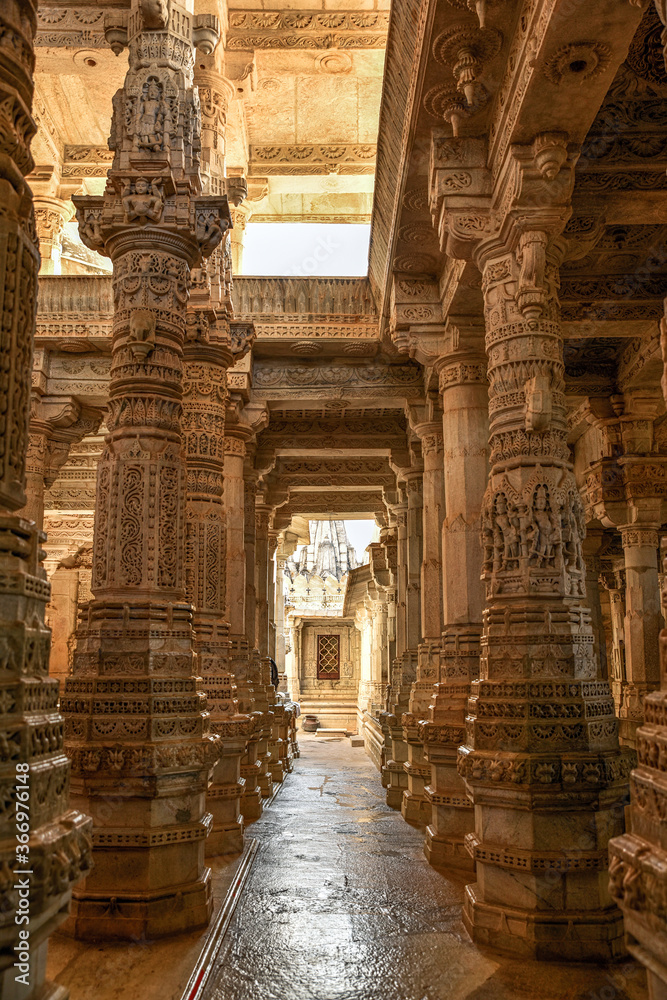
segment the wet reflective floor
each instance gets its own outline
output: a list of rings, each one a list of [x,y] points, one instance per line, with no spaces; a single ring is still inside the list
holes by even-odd
[[[300,734],[301,756],[271,807],[249,831],[261,844],[204,994],[204,1000],[538,1000],[646,1000],[643,970],[628,960],[605,969],[513,961],[482,953],[470,941],[460,920],[464,880],[456,874],[439,872],[430,867],[422,854],[423,832],[412,827],[386,805],[379,774],[362,748],[351,748],[349,743]]]

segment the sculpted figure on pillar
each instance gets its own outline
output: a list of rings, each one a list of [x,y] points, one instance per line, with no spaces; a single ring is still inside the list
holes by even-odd
[[[0,897],[0,993],[4,996],[32,998],[55,995],[66,1000],[67,992],[45,983],[47,939],[66,917],[72,886],[91,869],[91,820],[69,805],[69,763],[63,749],[63,720],[58,711],[58,681],[49,677],[50,632],[43,621],[50,590],[42,564],[44,535],[41,526],[16,513],[26,505],[26,454],[28,447],[31,373],[39,260],[31,191],[24,179],[33,166],[30,145],[36,127],[31,117],[37,4],[29,0],[10,0],[0,8],[0,36],[13,42],[2,46],[0,54],[0,205],[0,287],[2,291],[2,321],[0,328],[0,664],[2,671],[0,686],[0,773],[5,791],[0,819],[0,859],[3,875]]]
[[[569,216],[576,153],[562,134],[545,134],[524,146],[511,146],[492,184],[482,140],[450,140],[452,159],[440,148],[440,168],[434,168],[441,240],[451,257],[473,257],[482,272],[488,364],[491,468],[481,516],[484,553],[482,570],[486,591],[479,680],[472,683],[465,742],[459,753],[459,767],[475,806],[475,830],[466,841],[477,864],[478,882],[467,888],[463,918],[474,939],[525,955],[574,959],[612,956],[623,951],[622,920],[600,876],[607,864],[607,842],[621,829],[623,797],[630,761],[618,748],[618,727],[608,683],[600,677],[585,594],[583,506],[570,465],[566,434],[563,351],[558,298],[559,266],[563,250],[560,234]],[[448,195],[445,177],[454,164],[471,164],[471,184],[465,196]],[[595,810],[596,824],[587,821],[589,810]]]
[[[93,816],[96,866],[74,901],[70,929],[80,937],[154,937],[206,924],[211,913],[210,874],[204,865],[204,843],[214,821],[204,806],[210,771],[223,752],[219,737],[211,734],[193,640],[193,609],[185,594],[198,589],[186,575],[187,494],[198,497],[198,476],[205,486],[215,472],[202,460],[187,462],[185,449],[194,432],[190,414],[184,423],[184,347],[191,273],[214,248],[231,222],[225,196],[202,197],[199,171],[200,121],[198,98],[193,82],[193,16],[173,0],[157,5],[133,0],[125,34],[115,25],[112,42],[129,46],[129,67],[124,87],[116,93],[110,141],[114,156],[104,196],[75,198],[82,233],[97,232],[97,249],[113,262],[114,309],[108,431],[98,471],[91,601],[78,633],[72,676],[66,682],[63,702],[77,798]],[[224,594],[208,594],[216,572],[208,564],[202,611],[218,614]],[[210,434],[207,461],[222,456],[223,426]],[[216,528],[212,525],[202,546],[210,556]],[[211,499],[205,488],[203,506]]]

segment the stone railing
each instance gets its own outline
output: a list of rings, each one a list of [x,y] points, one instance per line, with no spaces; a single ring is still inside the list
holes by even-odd
[[[367,278],[335,278],[263,277],[235,277],[232,295],[235,311],[240,316],[272,316],[297,315],[303,319],[313,315],[326,316],[374,318],[377,314]]]
[[[88,313],[93,313],[101,319],[111,319],[113,311],[112,277],[96,275],[59,275],[57,276],[40,276],[38,284],[38,323],[40,318]]]
[[[374,341],[378,335],[378,318],[367,278],[236,277],[232,295],[236,318],[240,321],[254,320],[258,339],[336,339]],[[43,347],[51,340],[70,351],[83,351],[95,341],[110,338],[113,312],[112,277],[94,275],[44,276],[39,279],[36,341]],[[354,345],[347,352],[368,354],[366,346],[355,352]]]
[[[306,314],[376,317],[376,311],[368,280],[364,278],[351,278],[247,277],[239,276],[234,279],[233,300],[235,310],[238,315],[263,315]],[[41,317],[84,312],[110,316],[113,310],[112,277],[96,275],[42,276],[39,281],[38,312]]]

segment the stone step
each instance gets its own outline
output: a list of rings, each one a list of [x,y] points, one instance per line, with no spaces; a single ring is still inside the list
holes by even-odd
[[[363,736],[354,734],[349,737],[349,742],[351,747],[364,747],[364,740]]]
[[[345,729],[327,728],[319,728],[317,731],[317,736],[321,737],[338,738],[342,739],[347,736],[347,732]]]

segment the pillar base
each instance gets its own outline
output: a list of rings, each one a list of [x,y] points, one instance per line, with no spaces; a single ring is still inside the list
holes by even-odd
[[[405,788],[401,786],[394,785],[388,786],[386,792],[386,804],[391,808],[400,811],[402,802],[403,795]]]
[[[205,856],[209,858],[224,855],[242,853],[244,845],[244,818],[240,813],[236,820],[231,820],[222,825],[215,824],[214,828],[205,843]]]
[[[403,794],[400,807],[402,816],[408,823],[412,823],[424,826],[430,822],[432,810],[431,804],[428,800],[425,795],[419,795],[406,789]]]
[[[260,788],[257,787],[252,790],[244,794],[241,799],[241,811],[243,818],[246,823],[254,821],[260,818],[263,812],[262,795]]]
[[[626,954],[623,920],[620,910],[615,906],[599,911],[562,910],[557,913],[528,911],[480,902],[477,897],[477,883],[466,886],[463,910],[463,922],[472,940],[477,944],[519,957],[547,961],[585,961],[604,962],[616,959]]]
[[[262,797],[267,798],[271,796],[273,792],[273,783],[272,774],[268,773],[258,775],[258,784]]]
[[[439,836],[433,827],[429,825],[426,830],[426,837],[424,845],[424,853],[429,863],[434,867],[453,868],[465,872],[475,873],[475,864],[466,848],[464,841],[445,837]]]
[[[207,868],[196,882],[170,887],[169,892],[108,895],[74,891],[69,919],[63,924],[62,932],[84,941],[151,940],[208,926],[212,911],[211,871]]]

